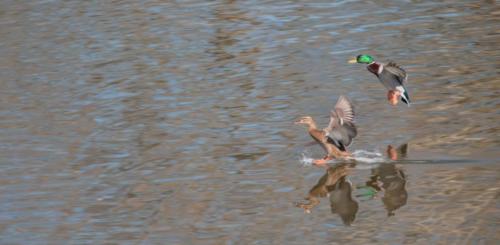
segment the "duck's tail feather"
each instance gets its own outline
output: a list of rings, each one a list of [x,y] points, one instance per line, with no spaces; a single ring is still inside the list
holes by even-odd
[[[409,106],[410,106],[410,101],[408,93],[406,90],[406,88],[403,93],[401,95],[401,100]]]

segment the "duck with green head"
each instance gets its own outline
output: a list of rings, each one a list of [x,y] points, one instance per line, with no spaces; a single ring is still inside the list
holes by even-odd
[[[406,71],[399,66],[395,62],[390,62],[386,64],[375,62],[372,56],[364,54],[360,54],[354,59],[350,60],[349,63],[354,63],[367,64],[367,68],[371,73],[375,74],[381,83],[389,90],[387,97],[391,105],[396,105],[400,96],[401,100],[409,106],[410,104],[410,100],[407,89],[404,86],[407,80],[407,75]]]

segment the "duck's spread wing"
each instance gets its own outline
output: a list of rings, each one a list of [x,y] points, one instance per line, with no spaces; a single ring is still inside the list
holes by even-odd
[[[405,70],[394,62],[390,62],[385,65],[385,68],[390,69],[388,70],[392,72],[391,73],[395,74],[401,77],[406,78],[407,76],[407,74]]]
[[[354,109],[351,102],[344,96],[340,96],[335,106],[334,111],[331,113],[329,126],[325,129],[328,134],[328,143],[333,144],[338,148],[344,152],[346,147],[351,143],[352,139],[357,135],[357,131],[354,122]]]
[[[353,123],[354,121],[354,109],[351,102],[344,96],[340,96],[336,104],[334,109],[341,123],[341,126],[344,122],[348,122]]]
[[[405,84],[407,79],[407,74],[405,70],[393,62],[389,62],[388,64],[384,65],[384,69],[382,71],[379,75],[380,80],[384,83],[384,85],[391,89],[393,89],[397,87],[398,86],[403,86],[404,82]]]
[[[354,123],[346,123],[342,128],[345,134],[346,135],[351,139],[357,136],[357,129]]]
[[[357,136],[357,130],[355,125],[351,123],[346,123],[340,127],[335,128],[328,134],[327,141],[332,144],[334,144],[338,148],[343,151],[345,151],[345,147],[349,146],[351,143],[353,138]]]
[[[346,151],[346,145],[343,143],[342,138],[343,138],[341,134],[336,130],[334,130],[330,132],[330,133],[327,137],[327,142],[336,146],[339,150],[344,151]]]

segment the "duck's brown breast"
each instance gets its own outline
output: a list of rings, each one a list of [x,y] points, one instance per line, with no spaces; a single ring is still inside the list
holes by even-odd
[[[376,63],[373,63],[367,66],[367,70],[376,75],[377,76],[378,76],[378,72],[380,65],[381,64],[379,64],[375,62]]]

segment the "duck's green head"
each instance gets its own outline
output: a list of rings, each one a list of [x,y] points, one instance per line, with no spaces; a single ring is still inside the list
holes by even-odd
[[[359,54],[355,59],[349,60],[349,63],[352,63],[369,64],[373,62],[374,62],[374,60],[372,56],[364,54]]]

